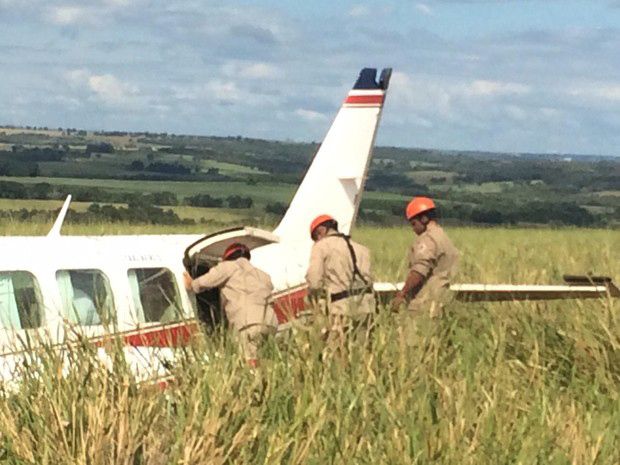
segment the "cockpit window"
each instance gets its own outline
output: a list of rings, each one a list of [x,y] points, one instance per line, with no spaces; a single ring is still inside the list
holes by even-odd
[[[40,327],[43,321],[42,312],[42,302],[38,284],[35,277],[31,273],[24,271],[12,271],[8,272],[0,272],[0,329],[28,329]]]
[[[83,326],[95,326],[110,323],[114,310],[112,295],[107,277],[100,270],[61,270],[55,273],[61,296],[64,314],[69,322]]]
[[[155,322],[166,323],[180,320],[183,314],[180,296],[172,272],[165,268],[140,268],[127,271],[134,304],[137,314],[135,318],[138,323],[148,323]]]

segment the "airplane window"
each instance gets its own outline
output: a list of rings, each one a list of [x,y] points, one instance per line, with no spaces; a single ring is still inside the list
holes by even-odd
[[[179,292],[173,275],[168,269],[162,268],[144,268],[140,269],[129,269],[128,276],[133,299],[137,313],[136,318],[137,322],[144,323],[156,322],[165,323],[181,320],[183,314]]]
[[[13,271],[9,272],[0,272],[0,328],[5,329],[27,329],[40,327],[42,324],[42,306],[39,288],[36,279],[31,273],[23,271]]]
[[[61,270],[56,273],[56,277],[60,292],[65,316],[72,323],[84,326],[93,326],[109,323],[114,311],[114,307],[109,283],[105,275],[100,270]]]

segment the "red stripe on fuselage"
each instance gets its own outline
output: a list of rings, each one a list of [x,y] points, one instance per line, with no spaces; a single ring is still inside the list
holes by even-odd
[[[121,336],[125,344],[136,347],[176,347],[187,345],[190,341],[192,337],[198,330],[199,323],[194,319],[190,319],[169,325],[163,325],[150,328],[144,328],[139,330],[126,333],[117,333],[116,336]],[[274,298],[273,303],[274,310],[280,324],[285,323],[297,317],[298,314],[306,308],[307,287],[297,287],[283,293],[281,293]],[[104,338],[93,341],[96,344],[102,344]]]
[[[187,320],[167,325],[163,325],[124,332],[113,333],[98,337],[90,338],[90,342],[99,347],[105,346],[112,338],[120,338],[125,345],[136,347],[177,347],[189,344],[192,337],[198,330],[198,322],[194,319]]]
[[[296,317],[301,311],[305,309],[305,299],[308,292],[306,287],[294,289],[283,295],[276,297],[273,302],[274,311],[278,319],[279,324],[285,323]]]
[[[380,94],[378,95],[349,95],[346,99],[344,103],[347,104],[370,105],[381,105],[384,100],[384,95]]]
[[[136,347],[179,347],[189,344],[192,338],[199,331],[199,323],[196,319],[192,318],[169,324],[163,324],[127,331],[107,334],[88,338],[91,343],[98,347],[103,347],[116,338],[120,338],[125,345]],[[280,325],[296,318],[306,307],[307,287],[296,287],[276,295],[273,300],[273,306]],[[26,349],[5,353],[0,355],[13,355],[28,352]],[[66,346],[79,343],[79,341],[68,341],[64,344],[58,344],[54,347]]]
[[[198,324],[194,319],[185,323],[181,323],[177,325],[168,327],[163,327],[149,331],[142,331],[134,334],[123,336],[124,341],[127,345],[147,347],[176,347],[186,345],[190,342],[192,335],[196,333],[198,329]]]

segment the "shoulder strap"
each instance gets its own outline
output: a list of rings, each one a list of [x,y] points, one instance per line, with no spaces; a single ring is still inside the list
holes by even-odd
[[[356,254],[352,245],[350,241],[352,237],[338,232],[337,236],[343,238],[345,241],[349,250],[352,259],[354,276],[358,276],[364,284],[369,285],[368,280],[363,276],[358,267]]]

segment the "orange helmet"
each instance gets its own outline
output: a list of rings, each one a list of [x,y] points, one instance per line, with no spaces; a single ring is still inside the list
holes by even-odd
[[[408,220],[420,214],[436,208],[434,203],[432,199],[425,197],[414,197],[409,203],[406,208],[406,216]]]
[[[231,255],[238,251],[240,251],[249,252],[249,248],[244,244],[236,242],[231,244],[225,249],[225,250],[222,256],[222,260],[227,260]]]
[[[323,223],[327,221],[334,221],[334,219],[331,215],[323,214],[318,216],[311,222],[310,229],[310,235],[312,236],[313,233],[315,229]]]

